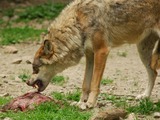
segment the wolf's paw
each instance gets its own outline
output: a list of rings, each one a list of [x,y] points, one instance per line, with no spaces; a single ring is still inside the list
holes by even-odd
[[[80,108],[82,110],[84,110],[89,109],[94,107],[94,104],[93,104],[89,102],[84,102],[78,101],[80,102],[73,102],[69,105],[74,106],[76,106]]]
[[[94,105],[92,103],[88,102],[80,102],[77,104],[80,109],[83,110],[89,109],[94,107]]]
[[[142,99],[149,98],[149,95],[148,95],[144,93],[139,95],[134,99],[138,100]]]
[[[87,108],[87,104],[84,102],[78,102],[77,106],[82,110],[86,110]]]
[[[94,107],[95,105],[93,103],[89,102],[86,103],[87,107],[88,109],[89,107],[89,109]]]
[[[84,102],[79,102],[81,101],[77,102],[73,102],[69,105],[74,106],[76,106],[80,108],[82,110],[86,110],[87,108],[87,104]]]

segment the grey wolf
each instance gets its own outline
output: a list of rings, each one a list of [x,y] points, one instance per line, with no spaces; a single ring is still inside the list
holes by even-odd
[[[156,42],[159,41],[160,33],[160,0],[75,0],[67,6],[48,28],[48,33],[43,37],[43,41],[41,47],[37,51],[34,58],[33,65],[33,77],[27,83],[28,85],[33,86],[38,85],[38,91],[42,91],[46,88],[49,83],[50,79],[55,75],[70,66],[77,64],[84,54],[86,58],[86,66],[84,78],[82,88],[82,92],[80,100],[77,105],[82,109],[91,108],[95,106],[98,95],[100,92],[100,83],[103,73],[108,55],[111,49],[127,43],[130,44],[136,44],[141,59],[147,71],[148,75],[148,84],[144,92],[136,97],[138,99],[150,97],[155,81],[157,75],[156,64],[158,59],[154,59],[154,56],[159,54],[157,51]]]

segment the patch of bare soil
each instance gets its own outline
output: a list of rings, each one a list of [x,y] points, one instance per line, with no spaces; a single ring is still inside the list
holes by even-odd
[[[114,80],[114,82],[110,84],[106,85],[101,85],[101,93],[105,93],[110,94],[122,96],[135,96],[141,93],[144,89],[146,85],[147,81],[147,74],[145,69],[138,55],[138,53],[135,45],[124,45],[124,46],[117,48],[116,48],[111,51],[107,61],[103,78],[108,78]],[[18,50],[17,54],[12,54],[6,53],[4,47],[0,47],[0,66],[1,64],[0,71],[0,96],[2,96],[7,93],[11,96],[16,97],[28,92],[34,91],[36,90],[31,87],[27,86],[23,81],[17,77],[25,71],[28,71],[29,74],[33,73],[32,72],[32,66],[26,62],[26,58],[32,60],[35,53],[39,46],[39,44],[31,43],[29,44],[20,44],[14,45]],[[67,93],[65,92],[73,91],[77,88],[81,88],[83,77],[85,66],[85,61],[84,57],[83,57],[80,62],[80,63],[75,66],[69,68],[60,73],[59,74],[69,78],[68,82],[61,86],[50,84],[49,85],[43,93],[44,94],[49,95],[54,91]],[[151,99],[158,101],[160,97],[160,86],[159,77],[157,77],[157,78],[154,89],[152,93]],[[22,61],[18,64],[13,64],[14,59],[21,59]],[[124,53],[128,54],[124,57],[120,55],[117,54],[120,53]],[[101,100],[98,101],[101,102]]]

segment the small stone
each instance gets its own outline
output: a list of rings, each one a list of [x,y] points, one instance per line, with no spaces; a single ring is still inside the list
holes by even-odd
[[[5,78],[9,75],[2,74],[0,74],[0,78]]]
[[[12,18],[12,20],[16,20],[20,17],[18,15],[14,15]]]
[[[9,82],[5,80],[2,82],[7,83]]]
[[[9,93],[5,93],[1,95],[0,96],[2,97],[6,97],[10,95]]]
[[[28,64],[32,64],[32,63],[30,60],[26,60],[27,65]]]
[[[155,117],[153,118],[160,118],[160,112],[155,112],[153,116]]]
[[[7,117],[2,120],[13,120],[11,118]]]
[[[137,119],[134,113],[130,113],[132,114],[129,114],[127,119],[124,120],[136,120]]]
[[[134,100],[134,97],[129,96],[128,98],[127,96],[127,100]]]
[[[3,21],[7,22],[8,20],[9,22],[9,17],[8,16],[4,16],[3,18],[2,16]]]
[[[16,82],[23,81],[17,76],[16,75],[15,80]]]
[[[3,48],[5,49],[4,52],[7,53],[12,54],[16,54],[18,51],[15,47],[11,46],[7,46]]]
[[[23,59],[19,58],[14,60],[13,59],[12,64],[19,64],[23,61],[21,60]]]
[[[28,64],[32,64],[33,58],[32,56],[25,56],[22,58],[23,60],[24,61]]]

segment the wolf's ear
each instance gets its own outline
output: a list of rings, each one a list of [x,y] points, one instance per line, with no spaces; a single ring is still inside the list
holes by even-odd
[[[49,40],[45,40],[44,43],[44,52],[47,56],[48,55],[53,53],[53,45],[51,41]]]

